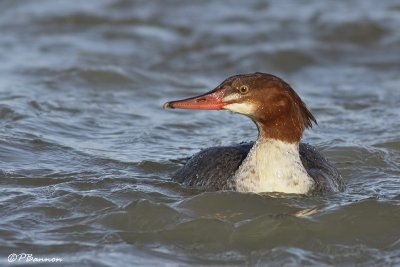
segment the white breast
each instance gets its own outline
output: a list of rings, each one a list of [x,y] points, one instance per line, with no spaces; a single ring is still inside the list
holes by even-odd
[[[314,187],[314,181],[307,173],[302,164],[300,158],[298,144],[287,143],[277,140],[257,140],[257,141],[235,174],[233,178],[235,182],[237,191],[248,192],[276,192],[306,194]]]

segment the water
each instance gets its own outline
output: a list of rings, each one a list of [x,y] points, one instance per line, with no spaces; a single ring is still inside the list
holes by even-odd
[[[2,0],[0,4],[0,217],[0,265],[16,266],[27,261],[8,263],[9,254],[32,254],[35,258],[63,259],[47,266],[139,266],[211,265],[308,266],[400,266],[400,105],[400,4],[396,1],[272,1],[129,1],[125,0],[73,1],[40,0],[34,1]],[[291,83],[316,116],[319,126],[307,131],[303,140],[316,146],[339,168],[349,188],[344,193],[323,197],[243,194],[232,192],[207,193],[185,188],[169,181],[168,176],[181,165],[179,160],[209,146],[229,144],[256,139],[256,129],[248,119],[228,112],[210,111],[164,111],[160,108],[165,101],[199,94],[211,89],[230,75],[256,71],[275,73]]]

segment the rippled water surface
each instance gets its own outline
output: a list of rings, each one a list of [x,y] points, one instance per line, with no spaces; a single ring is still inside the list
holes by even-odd
[[[8,263],[7,255],[26,253],[38,258],[62,258],[62,263],[49,263],[49,266],[172,266],[178,265],[339,266],[399,266],[400,262],[400,7],[399,1],[234,1],[138,1],[118,0],[81,1],[33,0],[1,0],[0,5],[0,254],[1,265],[17,266],[18,262]],[[164,111],[160,108],[165,101],[195,95],[211,89],[230,75],[255,71],[274,73],[291,83],[316,116],[319,126],[307,131],[303,140],[314,145],[336,164],[348,185],[345,193],[322,197],[247,194],[232,192],[205,193],[169,182],[169,175],[181,165],[180,160],[206,147],[255,140],[256,129],[249,119],[228,112],[210,111]]]

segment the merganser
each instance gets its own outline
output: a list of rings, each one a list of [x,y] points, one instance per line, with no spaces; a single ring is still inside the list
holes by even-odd
[[[165,103],[163,109],[173,108],[207,110],[227,110],[245,115],[251,119],[257,126],[259,134],[256,141],[232,146],[216,147],[207,148],[194,155],[172,176],[173,180],[188,186],[199,187],[208,190],[234,190],[242,192],[275,192],[299,194],[320,194],[331,192],[343,191],[345,187],[343,180],[337,169],[313,147],[300,141],[305,129],[311,127],[313,122],[317,124],[316,120],[301,99],[287,82],[271,74],[257,72],[252,74],[243,74],[230,77],[224,81],[212,91],[195,97]]]

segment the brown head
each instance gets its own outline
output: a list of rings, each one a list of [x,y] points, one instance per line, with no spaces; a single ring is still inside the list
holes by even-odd
[[[164,108],[200,109],[209,110],[216,110],[223,109],[238,113],[243,114],[251,118],[256,124],[259,130],[260,138],[271,139],[275,139],[291,143],[295,143],[299,142],[303,133],[305,128],[312,127],[312,122],[316,123],[316,120],[296,93],[288,84],[281,79],[271,74],[261,73],[258,72],[253,74],[245,74],[233,76],[224,81],[212,91],[202,95],[182,100],[168,102],[164,104]]]

